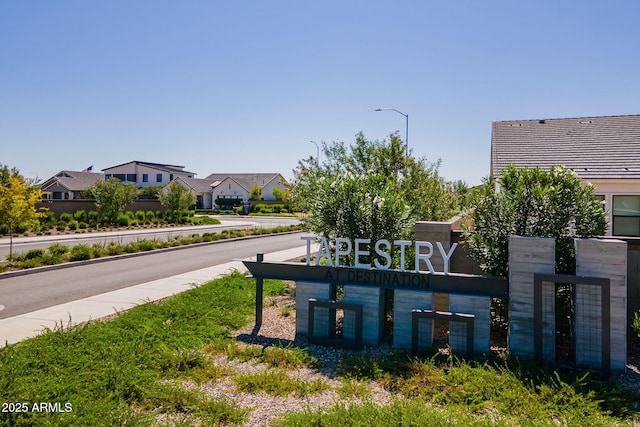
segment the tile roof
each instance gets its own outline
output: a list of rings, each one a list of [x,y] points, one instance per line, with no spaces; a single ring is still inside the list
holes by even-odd
[[[492,122],[491,174],[500,177],[500,171],[511,163],[524,167],[540,167],[547,170],[554,165],[562,165],[575,171],[578,176],[584,179],[597,179],[606,178],[615,179],[640,178],[640,115],[628,115],[624,116],[611,116],[533,120],[501,121]]]
[[[104,180],[104,173],[98,173],[75,171],[63,170],[58,173],[44,182],[41,187],[44,191],[57,183],[70,191],[82,191],[94,183],[99,180]]]
[[[197,193],[207,193],[211,192],[212,181],[208,179],[179,177],[176,179],[183,182],[191,188]]]
[[[274,179],[284,180],[279,173],[240,173],[224,174],[220,173],[218,174],[214,173],[204,178],[213,184],[217,183],[217,185],[213,185],[214,187],[218,185],[227,178],[231,178],[248,191],[252,189],[254,185],[258,185],[259,187],[263,187]]]

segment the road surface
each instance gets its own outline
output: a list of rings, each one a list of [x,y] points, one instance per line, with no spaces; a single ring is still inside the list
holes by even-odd
[[[293,233],[289,234],[248,238],[243,240],[221,241],[212,244],[181,247],[175,250],[167,251],[146,252],[138,256],[47,271],[20,276],[0,278],[0,309],[0,319],[14,316],[103,293],[228,262],[234,259],[254,256],[259,252],[267,253],[302,246],[306,243],[299,238],[306,233]]]

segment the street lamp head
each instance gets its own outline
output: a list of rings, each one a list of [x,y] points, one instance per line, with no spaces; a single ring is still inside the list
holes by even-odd
[[[406,132],[405,137],[406,155],[408,156],[409,153],[408,148],[408,129],[409,115],[402,112],[394,108],[379,108],[374,111],[394,111],[400,114],[406,118]]]
[[[379,108],[374,111],[394,111],[408,118],[408,114],[406,114],[394,108]]]

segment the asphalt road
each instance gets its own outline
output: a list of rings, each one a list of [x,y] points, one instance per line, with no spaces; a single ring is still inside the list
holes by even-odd
[[[103,293],[187,272],[228,262],[234,259],[254,256],[259,252],[267,253],[301,246],[305,243],[300,238],[304,233],[266,236],[233,241],[221,241],[211,244],[196,246],[186,246],[176,250],[149,252],[139,256],[83,265],[13,277],[0,278],[0,319],[14,316]]]
[[[206,225],[183,227],[177,227],[156,229],[131,230],[116,232],[98,232],[52,236],[22,237],[14,237],[13,248],[13,254],[24,252],[33,249],[44,249],[54,243],[58,243],[69,246],[81,244],[92,245],[96,243],[107,243],[111,241],[126,243],[143,239],[159,239],[166,240],[179,235],[203,234],[209,232],[217,233],[227,229],[271,228],[300,223],[299,219],[294,217],[243,217],[217,216],[222,224],[210,226]],[[10,254],[9,238],[2,238],[0,242],[0,259],[5,259]]]

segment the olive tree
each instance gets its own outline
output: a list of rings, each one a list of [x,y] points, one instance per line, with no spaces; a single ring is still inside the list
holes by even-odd
[[[158,198],[161,204],[175,213],[174,219],[178,222],[181,218],[181,213],[196,203],[196,197],[193,192],[174,181],[173,181],[168,184],[160,191],[158,193]]]
[[[406,153],[404,145],[396,133],[389,136],[389,140],[369,141],[359,132],[354,145],[348,146],[342,142],[322,145],[324,161],[320,164],[315,156],[300,160],[294,172],[294,178],[288,189],[292,200],[298,207],[309,214],[305,220],[311,231],[333,240],[337,237],[354,238],[368,238],[372,241],[387,239],[412,238],[415,220],[445,220],[455,212],[455,198],[445,180],[438,175],[439,162],[433,163]]]
[[[119,213],[123,212],[126,206],[134,201],[137,195],[138,191],[134,186],[129,183],[124,183],[116,178],[111,178],[107,180],[99,180],[85,189],[85,193],[91,195],[95,200],[96,207],[100,221],[112,224],[116,222]]]
[[[471,255],[480,265],[483,270],[490,274],[504,276],[508,273],[508,241],[510,235],[520,235],[546,237],[554,237],[556,241],[556,272],[563,274],[575,274],[575,253],[573,239],[577,237],[589,237],[603,235],[607,229],[603,204],[593,194],[593,185],[584,182],[572,171],[559,166],[553,167],[548,171],[537,168],[519,168],[511,165],[502,171],[501,179],[487,178],[473,199],[473,228],[465,231],[465,239]]]

